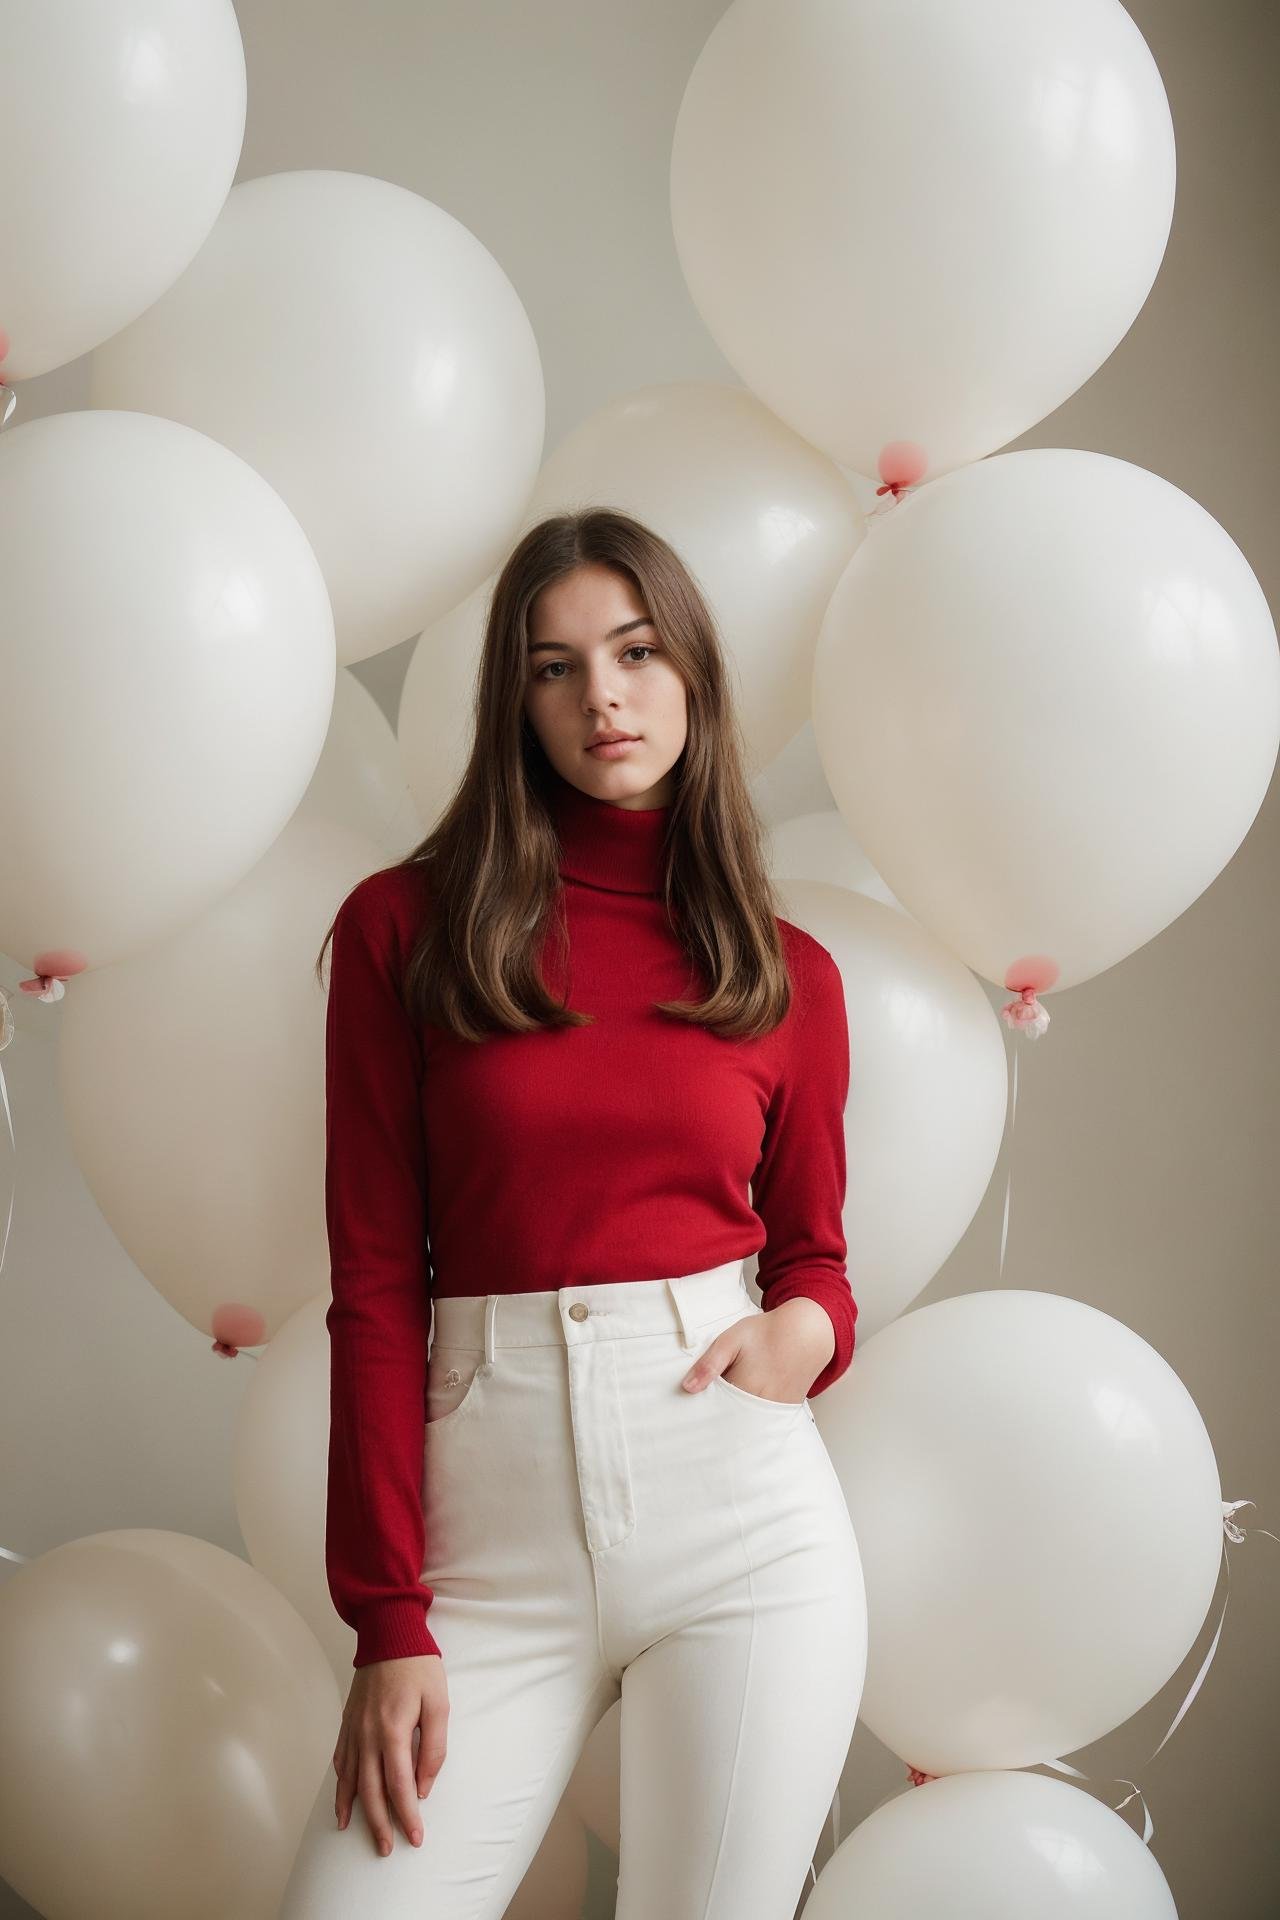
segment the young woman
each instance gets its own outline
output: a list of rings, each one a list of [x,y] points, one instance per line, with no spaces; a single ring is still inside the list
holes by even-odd
[[[845,1499],[807,1402],[849,1368],[856,1323],[842,1225],[849,1048],[841,975],[826,948],[775,912],[714,622],[689,572],[661,537],[621,513],[599,510],[548,519],[525,534],[496,581],[478,676],[472,755],[452,804],[411,857],[358,883],[335,917],[328,1009],[326,1211],[333,1267],[327,1580],[337,1612],[356,1632],[355,1672],[333,1761],[338,1791],[322,1784],[286,1892],[280,1920],[500,1920],[534,1857],[592,1727],[621,1696],[620,1920],[791,1920],[846,1755],[865,1681],[866,1617],[861,1565]],[[757,1252],[760,1304],[748,1290],[742,1261]]]

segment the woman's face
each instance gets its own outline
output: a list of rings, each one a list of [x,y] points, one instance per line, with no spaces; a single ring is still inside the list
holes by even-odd
[[[684,683],[665,651],[662,640],[629,578],[599,563],[585,563],[541,591],[531,605],[525,712],[551,763],[562,776],[583,791],[624,807],[643,808],[670,805],[676,794],[672,768],[687,740],[687,703]],[[591,741],[606,731],[637,735],[636,742],[614,755],[590,750]]]

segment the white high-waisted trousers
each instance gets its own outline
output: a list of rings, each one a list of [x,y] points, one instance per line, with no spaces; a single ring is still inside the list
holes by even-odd
[[[414,1800],[424,1838],[415,1849],[392,1810],[393,1852],[380,1855],[357,1796],[345,1831],[335,1824],[336,1775],[329,1764],[293,1866],[278,1920],[500,1920],[538,1849],[593,1726],[621,1695],[620,1856],[617,1920],[792,1920],[850,1744],[866,1674],[866,1605],[861,1562],[845,1497],[808,1403],[769,1401],[721,1379],[692,1394],[680,1380],[717,1333],[759,1312],[737,1259],[698,1275],[436,1301],[429,1357],[423,1487],[431,1625],[444,1657],[450,1706],[446,1758],[425,1801]]]

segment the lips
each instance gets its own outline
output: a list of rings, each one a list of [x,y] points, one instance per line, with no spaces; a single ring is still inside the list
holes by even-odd
[[[588,743],[588,750],[600,746],[638,739],[638,736],[615,732],[610,734],[598,736]]]

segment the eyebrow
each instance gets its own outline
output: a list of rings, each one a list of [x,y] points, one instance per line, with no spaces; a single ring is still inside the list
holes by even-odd
[[[642,616],[608,631],[604,636],[605,641],[612,641],[642,627],[652,626],[654,622],[647,616]],[[567,643],[544,641],[530,642],[528,649],[528,655],[541,651],[571,651]]]

